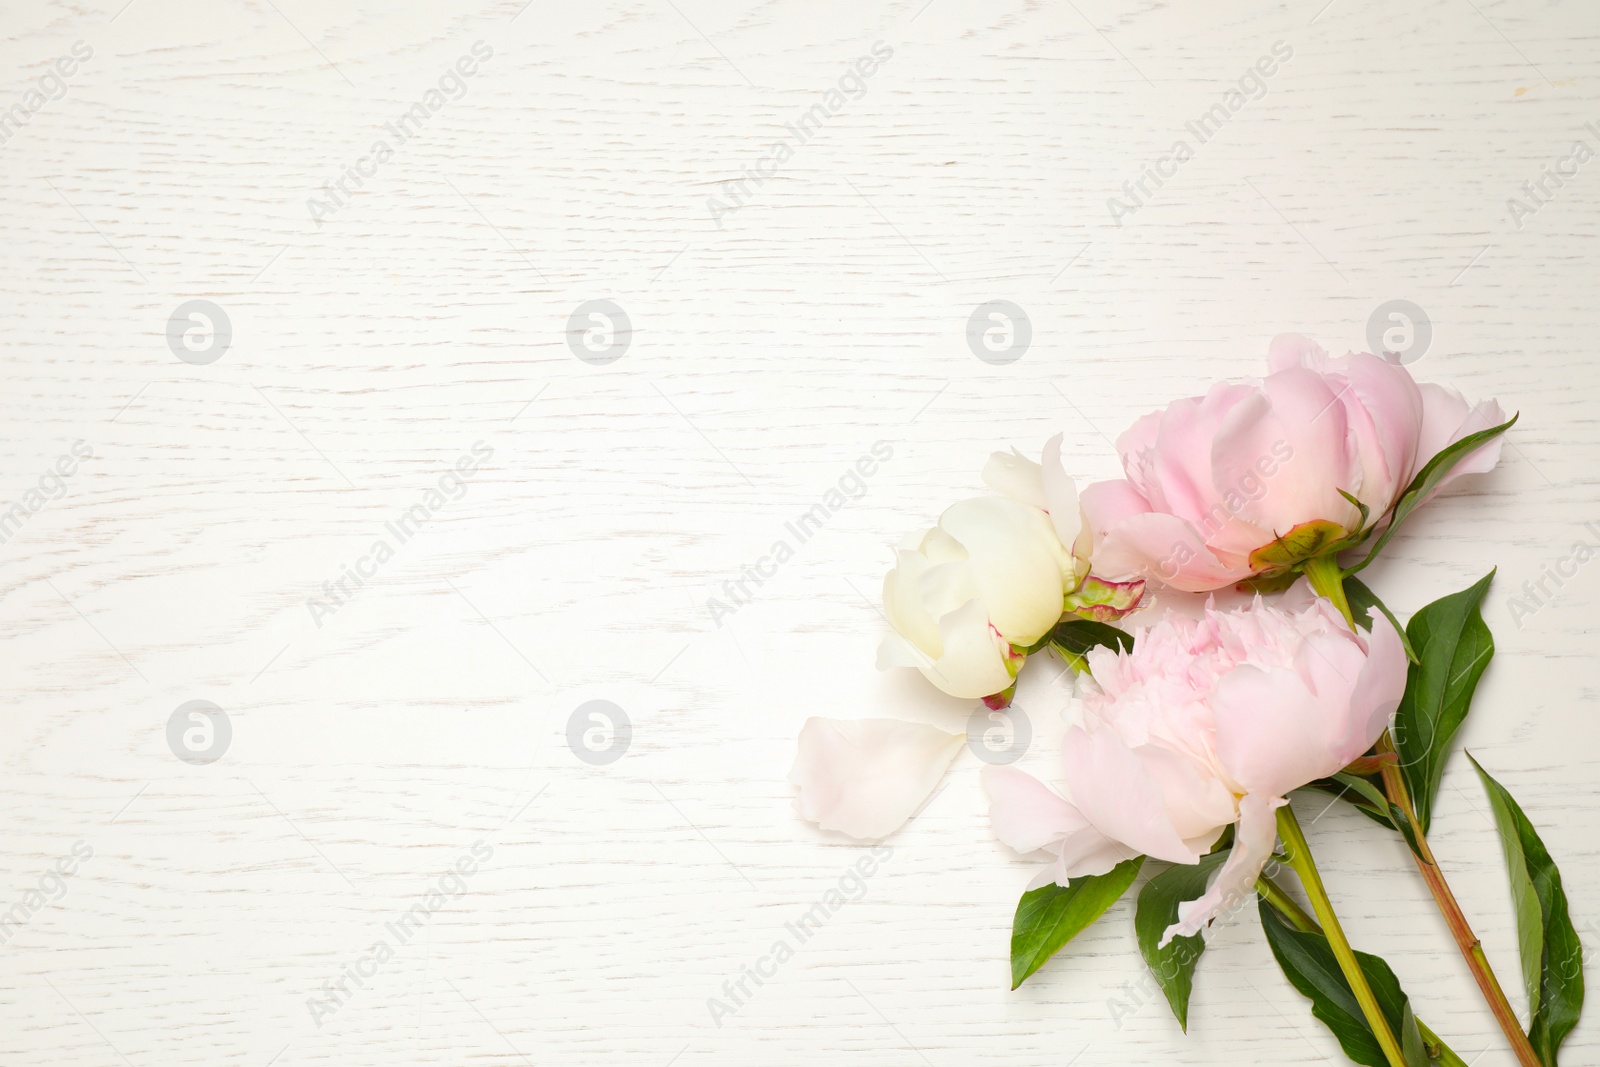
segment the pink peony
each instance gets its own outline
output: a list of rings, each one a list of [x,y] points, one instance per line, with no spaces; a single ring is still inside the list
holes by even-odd
[[[1328,599],[1306,599],[1301,585],[1273,606],[1257,597],[1251,607],[1225,613],[1208,607],[1200,620],[1170,612],[1148,629],[1138,630],[1131,654],[1100,648],[1091,650],[1082,725],[1069,729],[1062,749],[1066,799],[1033,777],[1007,765],[983,770],[996,835],[1018,851],[1048,850],[1057,854],[1054,881],[1104,873],[1118,862],[1142,854],[1181,864],[1197,863],[1230,824],[1237,827],[1232,851],[1207,894],[1183,905],[1166,938],[1197,933],[1218,913],[1250,891],[1276,840],[1275,812],[1291,790],[1336,772],[1368,749],[1382,733],[1404,690],[1407,662],[1397,631],[1380,619],[1368,638],[1351,631]]]
[[[1340,494],[1341,489],[1369,507],[1370,522],[1380,520],[1428,460],[1454,441],[1506,421],[1495,400],[1471,406],[1452,388],[1415,382],[1404,367],[1364,352],[1335,359],[1305,337],[1285,333],[1272,341],[1268,377],[1244,383],[1218,383],[1205,396],[1182,399],[1137,421],[1117,442],[1126,478],[1088,486],[1080,501],[1093,541],[1094,572],[1108,578],[1145,577],[1188,592],[1212,591],[1323,550],[1360,527],[1360,511]],[[1501,443],[1497,437],[1462,458],[1445,480],[1490,470],[1498,461]],[[1276,541],[1294,535],[1288,547]]]

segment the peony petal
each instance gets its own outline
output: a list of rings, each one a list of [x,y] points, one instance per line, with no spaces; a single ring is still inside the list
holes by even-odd
[[[1097,536],[1102,536],[1113,527],[1134,516],[1149,513],[1153,510],[1150,504],[1129,481],[1119,479],[1090,484],[1080,495],[1080,504],[1085,522]]]
[[[1193,758],[1157,744],[1145,744],[1134,750],[1145,772],[1162,790],[1167,816],[1177,834],[1184,839],[1186,847],[1193,848],[1191,841],[1202,841],[1206,849],[1237,816],[1235,797],[1215,772],[1205,768]]]
[[[1172,514],[1150,512],[1132,517],[1111,528],[1098,542],[1091,560],[1092,572],[1110,578],[1141,577],[1189,592],[1206,592],[1231,585],[1253,574],[1253,568],[1243,559],[1231,563],[1221,560],[1206,546],[1192,525]]]
[[[878,840],[902,826],[931,793],[964,743],[964,735],[951,734],[923,724],[887,719],[838,720],[812,717],[804,725],[799,735],[797,755],[788,779],[801,789],[795,800],[796,811],[807,820],[860,839]]]
[[[1064,837],[1088,827],[1088,823],[1072,804],[1055,793],[1037,778],[1011,766],[990,765],[982,768],[981,779],[990,801],[990,818],[997,838],[1015,851],[1026,853],[1059,844]]]
[[[1175,936],[1190,936],[1200,933],[1214,918],[1248,900],[1255,894],[1254,885],[1272,852],[1276,837],[1275,810],[1287,803],[1286,798],[1247,793],[1240,801],[1240,817],[1231,851],[1215,881],[1200,898],[1178,904],[1178,921],[1164,932],[1158,946],[1163,947]]]
[[[1357,442],[1364,474],[1361,498],[1371,506],[1374,519],[1389,507],[1417,470],[1417,446],[1423,418],[1423,400],[1418,386],[1405,367],[1365,352],[1348,356],[1348,383],[1355,402],[1345,404]]]
[[[994,492],[1024,504],[1044,510],[1047,506],[1040,465],[1026,458],[1013,448],[1010,453],[994,452],[990,457],[984,468],[982,475],[984,483]]]
[[[878,648],[876,666],[881,671],[896,667],[908,667],[922,669],[929,667],[933,661],[931,657],[924,653],[897,632],[885,635]]]
[[[1295,526],[1314,519],[1325,519],[1351,527],[1359,512],[1338,494],[1341,489],[1360,496],[1361,467],[1349,431],[1349,420],[1342,399],[1349,386],[1306,369],[1290,368],[1272,374],[1261,383],[1267,410],[1241,405],[1209,443],[1218,494],[1236,493],[1243,500],[1234,514],[1272,533],[1283,534]],[[1271,477],[1261,478],[1262,465],[1271,461]],[[1258,480],[1264,488],[1258,495],[1250,490]]]
[[[1071,556],[1058,540],[1044,512],[1009,499],[990,496],[960,502],[947,509],[940,518],[940,527],[964,546],[968,554],[967,564],[975,592],[986,608],[990,622],[1013,644],[1032,644],[1060,619],[1064,591],[1063,574],[1072,571]]]
[[[1047,441],[1044,447],[1041,468],[1041,478],[1044,501],[1043,505],[1062,544],[1072,550],[1084,525],[1074,480],[1067,474],[1061,456],[1063,435],[1058,434]]]
[[[942,650],[936,616],[929,611],[922,588],[922,579],[930,568],[928,559],[916,551],[901,550],[897,554],[897,566],[886,574],[883,586],[883,600],[885,614],[892,627],[930,660],[938,656]]]
[[[1206,521],[1219,505],[1219,494],[1227,488],[1220,484],[1215,464],[1218,453],[1215,443],[1223,428],[1236,418],[1240,406],[1264,403],[1260,389],[1248,384],[1222,382],[1215,385],[1202,397],[1184,399],[1171,403],[1164,413],[1151,461],[1165,504],[1164,509],[1198,526]]]
[[[1065,777],[1073,803],[1095,830],[1126,847],[1125,859],[1141,853],[1177,863],[1195,863],[1199,857],[1173,826],[1162,787],[1139,756],[1110,730],[1100,729],[1090,732],[1075,726],[1066,735],[1063,751]]]
[[[1472,433],[1503,424],[1507,418],[1496,400],[1488,400],[1471,407],[1458,391],[1427,382],[1419,386],[1424,412],[1416,456],[1417,469],[1450,444]],[[1438,490],[1463,475],[1489,472],[1498,464],[1504,439],[1503,435],[1487,442],[1460,459],[1439,485]]]
[[[1351,699],[1366,663],[1365,651],[1342,625],[1338,631],[1307,635],[1299,649],[1293,666],[1264,667],[1242,663],[1217,681],[1211,700],[1215,721],[1215,752],[1228,775],[1246,791],[1279,796],[1336,771],[1376,739],[1368,737],[1356,752],[1349,751],[1353,738],[1364,732],[1371,709],[1353,709]]]
[[[1387,618],[1380,615],[1373,622],[1372,629],[1366,640],[1367,658],[1350,699],[1352,735],[1347,738],[1342,752],[1349,753],[1345,763],[1365,752],[1383,732],[1397,708],[1405,690],[1409,665],[1399,634]]]
[[[1129,849],[1089,826],[1066,837],[1061,843],[1059,858],[1054,870],[1054,880],[1065,887],[1074,878],[1106,874],[1118,864],[1134,857]]]
[[[1293,367],[1304,367],[1319,371],[1328,361],[1328,353],[1320,346],[1305,336],[1295,333],[1283,333],[1275,336],[1269,344],[1269,371],[1273,373]]]
[[[979,597],[979,591],[968,563],[963,561],[933,565],[922,570],[917,579],[917,594],[920,598],[923,609],[933,617],[937,626],[937,620]]]
[[[940,625],[943,654],[923,671],[924,677],[949,695],[969,699],[977,699],[1001,692],[1014,682],[1014,673],[1007,667],[1009,647],[991,626],[983,604],[974,600],[940,618]]]

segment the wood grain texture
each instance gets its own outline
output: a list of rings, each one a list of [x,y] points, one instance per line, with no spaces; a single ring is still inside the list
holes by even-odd
[[[1435,335],[1414,373],[1523,412],[1501,468],[1430,504],[1367,577],[1402,614],[1499,566],[1485,613],[1499,643],[1463,741],[1521,801],[1559,862],[1586,944],[1600,945],[1594,622],[1600,563],[1582,567],[1534,617],[1512,620],[1506,600],[1598,523],[1594,250],[1600,162],[1589,162],[1519,227],[1505,203],[1600,125],[1600,10],[1589,4],[1465,0],[1230,3],[607,0],[599,4],[119,1],[6,5],[0,110],[12,106],[80,39],[94,54],[0,149],[6,204],[0,499],[9,506],[80,439],[94,455],[0,550],[0,909],[12,907],[79,840],[94,854],[0,950],[0,1062],[19,1065],[648,1064],[1276,1064],[1337,1062],[1337,1048],[1278,973],[1248,913],[1222,926],[1200,968],[1187,1037],[1157,998],[1131,1014],[1112,1005],[1142,975],[1125,902],[1015,994],[1006,991],[1010,912],[1034,865],[992,841],[970,754],[853,901],[720,1027],[706,1008],[863,854],[794,818],[786,775],[798,726],[808,715],[896,714],[957,726],[971,710],[872,669],[886,546],[977,485],[986,453],[1062,433],[1075,475],[1113,474],[1112,437],[1150,407],[1261,367],[1269,336],[1287,329],[1361,349],[1371,311],[1397,297],[1425,308]],[[1356,815],[1302,809],[1353,941],[1390,959],[1426,1021],[1481,1067],[1511,1063],[1405,856]],[[1503,977],[1517,975],[1509,896],[1482,794],[1459,756],[1446,771],[1434,843]],[[716,626],[706,606],[880,439],[894,456],[735,616]],[[316,1026],[306,1006],[479,841],[493,856],[339,1011]],[[1107,205],[1280,40],[1294,56],[1138,210],[1116,224]],[[493,456],[346,605],[319,620],[306,607],[479,441]],[[321,226],[306,208],[481,39],[494,55]],[[878,41],[894,55],[738,211],[714,219],[707,198],[723,194]],[[592,367],[567,349],[567,316],[600,297],[624,306],[636,331],[621,361]],[[1035,338],[1022,360],[993,367],[967,350],[967,316],[993,298],[1026,308]],[[567,718],[591,698],[623,706],[635,732],[622,760],[589,767],[566,747]],[[234,726],[222,760],[191,767],[167,748],[168,717],[189,699],[215,701]],[[191,298],[224,307],[234,339],[215,364],[181,363],[167,347],[167,318]],[[1037,675],[1023,692],[1038,731],[1027,765],[1045,767],[1064,684]],[[1593,1010],[1568,1042],[1568,1064],[1600,1060]]]

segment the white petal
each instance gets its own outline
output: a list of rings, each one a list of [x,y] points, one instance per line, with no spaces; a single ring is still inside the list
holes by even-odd
[[[919,574],[917,582],[917,593],[924,608],[936,621],[979,596],[970,565],[965,561],[940,564],[928,567]],[[928,646],[930,652],[937,654],[938,645]]]
[[[910,667],[920,669],[928,668],[932,662],[931,658],[923,653],[898,633],[886,634],[878,648],[876,664],[878,671],[887,670],[894,667]]]
[[[888,719],[836,720],[815,717],[807,720],[799,736],[796,759],[788,778],[800,788],[794,807],[803,818],[856,838],[878,840],[901,827],[933,791],[964,742],[964,735],[949,733],[924,724]]]
[[[892,627],[930,659],[937,657],[941,650],[936,614],[931,612],[922,591],[922,577],[930,568],[927,558],[916,552],[903,550],[897,553],[897,566],[886,574],[883,587],[884,612]]]
[[[982,497],[959,502],[943,512],[939,527],[962,544],[968,555],[967,563],[977,596],[983,601],[996,628],[1015,644],[1032,644],[1061,618],[1065,588],[1062,575],[1073,567],[1069,552],[1058,541],[1046,515],[1039,510],[1002,497]]]
[[[1073,549],[1082,529],[1082,517],[1074,480],[1066,473],[1061,457],[1062,435],[1058,434],[1047,442],[1044,448],[1041,474],[1043,487],[1044,507],[1061,542],[1069,551]]]
[[[1010,454],[997,452],[992,454],[983,471],[983,479],[986,485],[995,492],[1028,505],[1042,509],[1046,508],[1046,496],[1040,466],[1013,449]]]
[[[974,600],[940,618],[940,625],[943,654],[923,673],[936,687],[953,696],[970,699],[980,698],[1001,692],[1012,684],[1014,677],[1007,668],[1002,639],[995,634],[982,604]]]

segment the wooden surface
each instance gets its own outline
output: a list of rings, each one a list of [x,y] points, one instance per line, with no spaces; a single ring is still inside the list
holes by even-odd
[[[1220,926],[1201,965],[1187,1037],[1144,985],[1126,901],[1018,992],[1006,991],[1010,914],[1035,865],[991,839],[971,753],[849,902],[728,1019],[707,1009],[866,853],[796,820],[785,775],[805,716],[895,714],[958,728],[972,709],[874,669],[877,588],[893,542],[978,485],[987,452],[1065,432],[1069,468],[1086,480],[1115,472],[1109,440],[1140,413],[1224,377],[1260,372],[1271,334],[1300,329],[1337,350],[1363,348],[1369,314],[1393,298],[1424,308],[1434,337],[1412,371],[1523,412],[1500,470],[1462,485],[1414,520],[1372,582],[1403,615],[1499,566],[1486,611],[1498,644],[1464,741],[1522,801],[1558,860],[1587,946],[1600,945],[1594,623],[1600,563],[1583,566],[1535,616],[1513,620],[1508,599],[1598,524],[1594,248],[1600,161],[1590,161],[1526,219],[1506,205],[1600,121],[1600,8],[1577,2],[1036,3],[642,0],[566,5],[116,0],[5,5],[3,108],[19,101],[78,40],[94,52],[0,149],[6,201],[0,499],[18,502],[80,439],[93,453],[0,549],[0,910],[16,906],[78,842],[92,853],[0,947],[0,1060],[9,1065],[618,1064],[1100,1065],[1340,1063],[1336,1046],[1276,970],[1248,910]],[[1511,1063],[1402,850],[1349,810],[1301,806],[1353,940],[1388,957],[1431,1026],[1479,1067]],[[1509,895],[1482,793],[1459,754],[1447,772],[1434,843],[1507,985],[1517,976]],[[1114,222],[1107,206],[1280,40],[1294,55],[1136,211]],[[729,618],[706,607],[881,440],[894,455]],[[481,40],[493,55],[320,226],[307,207]],[[493,454],[335,613],[308,608],[478,442]],[[489,856],[335,1013],[307,1007],[478,844]],[[879,42],[893,53],[736,212],[708,209]],[[624,307],[636,331],[623,359],[597,367],[568,350],[567,316],[596,298]],[[964,338],[972,309],[997,298],[1027,309],[1033,345],[1008,366],[978,360]],[[621,760],[592,766],[568,748],[568,717],[589,699],[623,707],[634,732]],[[167,344],[168,317],[195,298],[224,308],[234,337],[215,363],[181,362]],[[181,762],[166,740],[173,710],[194,699],[223,708],[233,739],[213,764]],[[1067,688],[1041,663],[1022,693],[1037,735],[1023,766],[1047,768]],[[1562,1062],[1600,1062],[1593,1008]]]

